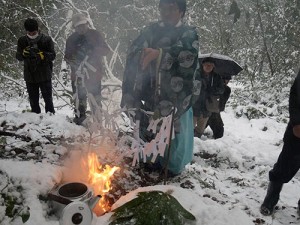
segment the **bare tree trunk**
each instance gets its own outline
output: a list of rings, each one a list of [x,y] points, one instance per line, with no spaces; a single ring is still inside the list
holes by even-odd
[[[272,62],[271,57],[267,43],[267,39],[265,33],[264,27],[262,21],[260,9],[259,0],[257,0],[257,6],[258,18],[262,34],[264,49],[265,47],[265,51],[268,62],[269,67],[271,74],[272,77],[274,75],[274,71]]]

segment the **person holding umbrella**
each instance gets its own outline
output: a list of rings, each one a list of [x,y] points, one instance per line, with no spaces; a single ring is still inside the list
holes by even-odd
[[[242,68],[237,62],[228,56],[220,54],[214,53],[209,53],[205,54],[200,54],[199,57],[200,63],[203,59],[208,58],[212,58],[214,61],[215,66],[214,71],[216,73],[220,75],[221,75],[221,77],[231,76],[239,74],[243,69]]]
[[[220,112],[224,111],[226,103],[230,95],[231,91],[227,84],[231,79],[232,75],[236,75],[243,70],[240,65],[231,58],[225,55],[214,53],[210,53],[206,54],[200,54],[199,57],[200,64],[203,65],[201,77],[202,77],[202,87],[200,97],[196,104],[195,103],[193,107],[194,113],[194,122],[195,126],[194,137],[201,137],[206,127],[210,126],[213,131],[214,137],[216,139],[222,137],[224,132],[224,124],[222,120]],[[211,78],[212,83],[207,82],[209,77],[214,77],[213,79]],[[211,76],[205,76],[202,74],[211,74]],[[214,65],[209,66],[207,62],[212,62],[210,63]]]
[[[221,112],[225,110],[225,106],[229,98],[231,93],[231,89],[228,85],[229,81],[231,80],[231,76],[229,74],[228,76],[224,76],[222,77],[224,84],[224,92],[220,97],[220,101],[219,106],[220,108],[220,112],[213,112],[209,118],[207,125],[208,126],[212,129],[213,133],[213,135],[215,139],[222,138],[224,133],[224,124],[221,116]]]
[[[150,111],[155,113],[151,119],[166,117],[172,113],[175,132],[175,137],[170,144],[170,153],[160,157],[155,163],[158,168],[169,170],[169,174],[175,175],[181,173],[185,165],[192,161],[193,153],[193,118],[191,106],[193,98],[200,93],[200,86],[195,85],[195,77],[199,75],[199,70],[198,54],[199,48],[198,35],[195,28],[184,24],[182,20],[185,14],[186,8],[186,0],[159,0],[159,8],[161,21],[152,24],[143,29],[140,35],[133,42],[129,50],[123,79],[121,107],[129,109],[133,108],[137,109],[135,120],[140,122],[140,138],[146,141],[150,142],[153,137],[146,132],[149,122],[149,116],[140,112]]]
[[[222,79],[220,75],[214,72],[215,64],[214,59],[210,57],[202,59],[202,64],[201,77],[202,85],[199,99],[197,101],[193,106],[194,124],[194,136],[200,138],[202,135],[207,125],[207,123],[212,113],[220,113],[220,98],[224,91],[224,84]]]

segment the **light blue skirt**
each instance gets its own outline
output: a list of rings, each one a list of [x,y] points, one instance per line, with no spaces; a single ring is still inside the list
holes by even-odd
[[[193,114],[192,107],[188,111],[183,114],[180,118],[180,133],[176,134],[174,139],[171,141],[170,154],[170,158],[168,164],[168,170],[174,174],[178,174],[182,172],[186,165],[192,161],[193,156],[194,136]],[[168,155],[168,147],[165,152],[165,157],[159,159],[160,163],[164,168]]]

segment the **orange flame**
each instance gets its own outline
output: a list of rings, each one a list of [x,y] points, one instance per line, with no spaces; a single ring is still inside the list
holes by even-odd
[[[99,202],[95,209],[97,215],[102,214],[110,210],[110,208],[109,204],[106,200],[105,196],[111,189],[111,178],[115,172],[119,169],[121,168],[117,167],[110,167],[109,165],[105,165],[104,167],[99,163],[98,159],[97,154],[93,152],[89,152],[87,158],[87,163],[84,159],[81,164],[85,167],[88,167],[88,184],[89,184],[93,187],[95,195],[101,195],[102,197]],[[97,211],[102,211],[102,213],[101,213]]]

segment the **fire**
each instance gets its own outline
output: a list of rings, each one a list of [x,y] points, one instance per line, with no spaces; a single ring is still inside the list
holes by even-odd
[[[87,161],[83,160],[82,159],[82,164],[83,166],[88,168],[88,182],[93,188],[96,195],[101,195],[102,197],[99,202],[97,207],[95,207],[96,213],[97,215],[102,214],[106,212],[110,210],[110,208],[109,204],[106,200],[105,196],[111,189],[111,178],[116,171],[120,169],[119,167],[111,167],[108,165],[104,165],[106,166],[101,165],[98,160],[97,154],[93,152],[89,152],[87,156]],[[97,211],[102,211],[102,213],[101,212]]]

